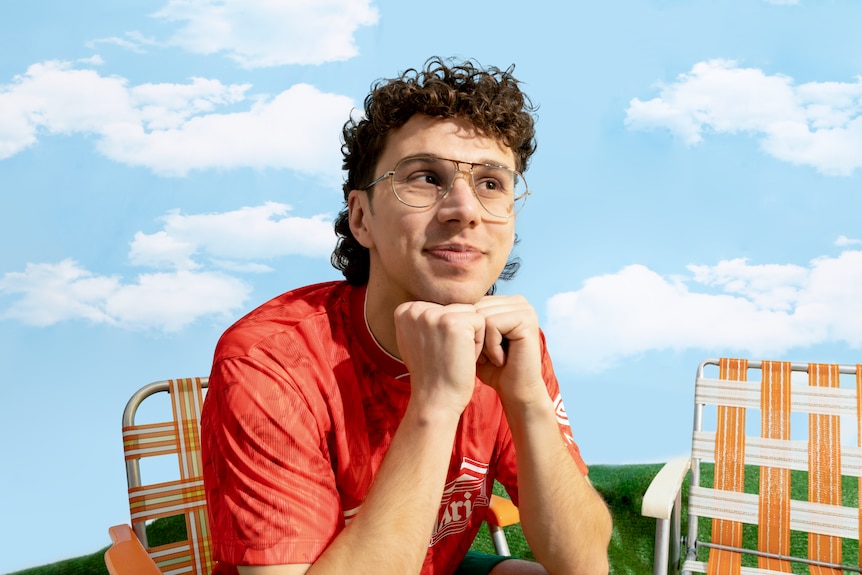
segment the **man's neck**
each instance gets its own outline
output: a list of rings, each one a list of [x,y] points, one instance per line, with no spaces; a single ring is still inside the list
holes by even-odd
[[[398,304],[393,304],[389,301],[379,296],[380,292],[369,282],[366,292],[364,314],[369,330],[376,341],[386,352],[400,360],[401,358],[398,348],[394,320],[394,312]]]

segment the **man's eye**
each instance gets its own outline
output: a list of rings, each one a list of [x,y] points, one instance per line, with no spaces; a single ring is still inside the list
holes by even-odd
[[[498,180],[490,179],[485,179],[477,182],[477,190],[481,192],[494,193],[502,193],[505,191],[505,187]]]
[[[409,177],[407,181],[411,186],[426,187],[439,187],[441,184],[441,179],[435,172],[416,172]]]

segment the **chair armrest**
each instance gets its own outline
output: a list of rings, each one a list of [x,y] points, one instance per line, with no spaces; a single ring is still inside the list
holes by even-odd
[[[122,524],[108,528],[113,544],[105,553],[105,562],[110,575],[123,575],[127,574],[142,575],[162,575],[161,571],[136,536],[129,525]]]
[[[683,482],[690,467],[690,456],[680,456],[667,462],[653,479],[643,497],[642,510],[642,515],[659,519],[669,520]]]
[[[492,494],[490,504],[486,514],[486,521],[493,526],[504,527],[521,522],[518,509],[511,500]]]

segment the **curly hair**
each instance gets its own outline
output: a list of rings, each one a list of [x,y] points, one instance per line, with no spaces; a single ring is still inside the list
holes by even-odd
[[[368,250],[355,239],[349,226],[347,199],[352,190],[365,188],[375,177],[374,170],[390,133],[402,126],[416,113],[434,117],[467,119],[479,133],[501,142],[513,151],[519,172],[526,171],[530,158],[536,149],[534,107],[513,76],[514,64],[504,71],[494,67],[483,68],[472,60],[456,63],[435,57],[428,60],[422,70],[410,69],[393,79],[377,80],[364,102],[364,116],[358,119],[351,117],[343,126],[343,168],[347,173],[343,188],[345,204],[333,224],[339,240],[331,258],[332,265],[341,271],[348,282],[355,285],[362,285],[368,282],[370,261]],[[515,258],[508,261],[499,279],[511,279],[521,263]]]

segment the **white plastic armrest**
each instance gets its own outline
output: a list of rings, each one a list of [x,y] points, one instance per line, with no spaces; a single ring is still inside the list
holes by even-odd
[[[690,467],[690,456],[681,456],[672,459],[666,463],[652,481],[644,495],[642,506],[642,515],[659,519],[669,520],[683,482]]]

